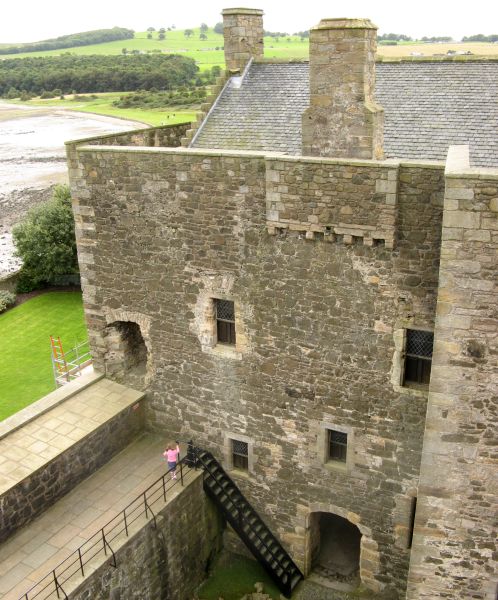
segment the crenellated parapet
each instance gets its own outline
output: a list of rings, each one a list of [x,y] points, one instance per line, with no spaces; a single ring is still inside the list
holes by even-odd
[[[368,246],[382,244],[391,249],[395,246],[398,197],[399,164],[395,162],[385,162],[283,157],[266,159],[266,181],[267,225],[269,234],[296,231],[308,240],[323,237],[327,242],[340,241],[348,245],[358,242]]]

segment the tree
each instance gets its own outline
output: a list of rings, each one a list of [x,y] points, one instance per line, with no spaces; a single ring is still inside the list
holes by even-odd
[[[201,32],[205,33],[209,29],[206,23],[201,23],[200,28]]]
[[[128,52],[127,48],[122,48],[121,52],[122,52],[123,55],[126,55]]]
[[[165,33],[166,29],[163,27],[162,26],[159,30],[159,33]]]
[[[185,29],[184,34],[184,35],[186,38],[190,38],[193,34],[194,33],[192,29]]]
[[[44,283],[55,283],[61,276],[79,273],[77,258],[74,222],[70,192],[68,185],[55,186],[53,195],[50,200],[32,208],[25,217],[13,230],[13,237],[17,254],[23,261],[20,277],[25,289],[30,282],[32,290]]]
[[[214,26],[213,31],[218,34],[223,34],[223,23],[221,22],[219,22]]]
[[[148,30],[147,31],[151,33],[155,31],[155,28],[154,27],[150,27],[146,29]]]
[[[153,37],[151,32],[148,32],[147,35],[147,39],[152,39],[152,37]]]
[[[208,39],[207,35],[204,33],[200,33],[199,38],[200,40],[204,40],[203,41]]]
[[[165,38],[166,37],[164,32],[160,32],[158,35],[158,39],[160,40],[164,40]]]

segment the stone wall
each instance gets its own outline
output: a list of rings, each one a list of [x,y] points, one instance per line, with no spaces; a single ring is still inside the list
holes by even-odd
[[[374,100],[375,77],[376,27],[367,19],[323,19],[319,25],[310,29],[310,106],[305,111],[302,119],[303,155],[326,156],[340,158],[383,159],[383,110]]]
[[[498,587],[496,568],[496,499],[498,491],[498,479],[496,471],[498,374],[497,317],[498,313],[497,274],[498,222],[498,171],[473,171],[468,168],[468,147],[452,147],[448,159],[443,223],[440,276],[435,333],[435,345],[421,471],[408,594],[408,599],[465,598],[495,600]]]
[[[0,496],[0,543],[15,531],[30,522],[45,509],[71,490],[81,481],[92,474],[132,441],[143,427],[143,407],[138,410],[126,409],[65,452],[59,455],[53,460],[39,469]]]
[[[206,577],[209,567],[220,548],[221,540],[221,523],[217,511],[205,495],[202,488],[202,476],[200,476],[167,505],[157,516],[157,530],[151,523],[131,538],[116,554],[117,569],[108,562],[89,577],[73,592],[69,594],[70,600],[163,600],[191,600],[195,595],[195,591]]]
[[[302,193],[306,208],[303,223],[308,221],[312,189],[320,190],[327,169],[315,161],[284,164],[287,181],[275,181],[275,158],[256,154],[145,149],[134,151],[80,147],[70,168],[76,214],[85,305],[94,357],[105,365],[105,329],[110,311],[140,312],[150,323],[148,338],[152,359],[147,422],[170,436],[193,437],[230,467],[229,440],[239,436],[251,447],[250,474],[235,478],[242,489],[306,573],[310,568],[310,513],[331,512],[352,521],[362,532],[360,569],[363,582],[372,589],[401,598],[405,589],[409,555],[407,544],[411,502],[417,488],[427,392],[402,387],[399,378],[394,383],[397,331],[411,325],[433,327],[444,181],[442,167],[417,164],[359,167],[354,163],[340,167],[352,177],[334,200],[334,220],[346,205],[368,220],[360,198],[372,203],[377,192],[387,199],[390,189],[376,190],[377,181],[389,182],[390,172],[397,172],[395,205],[388,205],[396,225],[394,250],[381,245],[366,245],[360,240],[324,242],[324,236],[303,236],[289,227],[277,235],[268,235],[267,194],[280,193],[285,198]],[[237,343],[233,348],[219,345],[208,334],[213,297],[235,301]],[[348,432],[348,465],[323,464],[327,428]],[[291,181],[293,176],[309,183],[307,188]],[[337,166],[329,168],[339,186]]]

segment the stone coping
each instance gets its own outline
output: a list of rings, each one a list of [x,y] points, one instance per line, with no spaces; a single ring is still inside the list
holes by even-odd
[[[0,441],[0,494],[3,494],[79,442],[124,410],[132,406],[144,397],[144,393],[131,389],[96,374],[69,394],[65,393],[63,387],[41,400],[50,404],[53,399],[52,394],[56,394],[56,399],[51,406],[23,424],[11,429]],[[57,392],[62,393],[64,398],[57,397]]]
[[[469,149],[469,145],[454,145],[449,147],[445,170],[445,178],[471,179],[498,180],[498,168],[478,167],[470,167]]]
[[[264,13],[262,9],[258,9],[242,7],[238,7],[232,8],[223,9],[221,15],[252,15],[263,16]]]
[[[306,156],[292,156],[282,153],[259,151],[231,150],[213,150],[197,148],[188,148],[178,147],[174,148],[162,147],[112,146],[100,146],[85,145],[77,148],[78,152],[96,153],[97,152],[162,154],[183,155],[193,155],[209,157],[262,158],[271,161],[302,163],[349,165],[387,168],[410,167],[416,167],[438,169],[444,168],[444,161],[431,161],[388,159],[382,160],[370,160]]]
[[[96,372],[92,372],[82,375],[73,381],[59,388],[11,416],[0,422],[0,440],[14,431],[25,425],[86,388],[105,376]]]

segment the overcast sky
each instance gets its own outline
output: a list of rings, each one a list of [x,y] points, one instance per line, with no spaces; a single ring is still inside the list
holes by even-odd
[[[81,2],[66,0],[3,0],[1,8],[0,31],[0,43],[36,41],[65,34],[116,26],[127,27],[143,32],[149,25],[156,28],[174,25],[178,28],[195,27],[204,22],[211,26],[221,20],[220,13],[223,7],[242,6],[263,9],[265,13],[264,22],[265,30],[293,32],[311,28],[323,17],[369,17],[379,28],[380,33],[402,33],[415,37],[438,35],[449,35],[459,40],[463,35],[498,33],[498,2],[494,0],[473,0],[469,2],[460,2],[456,0],[421,0],[409,2],[382,0],[310,0],[294,3],[290,0],[238,0],[234,2],[211,0],[144,0],[140,2],[125,0],[85,0]]]

